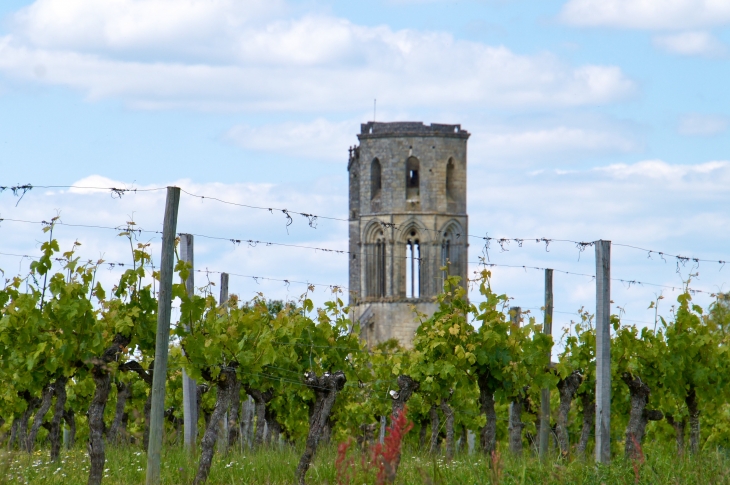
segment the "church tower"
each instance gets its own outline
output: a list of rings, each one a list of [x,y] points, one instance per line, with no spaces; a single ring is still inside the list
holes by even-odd
[[[458,125],[433,124],[427,126],[420,122],[370,122],[360,125],[359,146],[351,148],[348,166],[349,176],[349,290],[353,321],[360,321],[362,336],[371,346],[394,337],[409,348],[418,325],[412,307],[430,316],[436,309],[435,296],[442,290],[445,273],[441,268],[448,265],[450,274],[459,276],[466,281],[468,271],[466,193],[467,141],[470,135]]]

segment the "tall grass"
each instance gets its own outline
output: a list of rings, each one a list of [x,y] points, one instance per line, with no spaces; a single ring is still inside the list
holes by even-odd
[[[719,451],[704,451],[696,456],[679,457],[672,449],[645,447],[645,460],[641,462],[615,458],[610,466],[596,466],[591,460],[566,462],[557,457],[542,462],[530,455],[516,460],[505,450],[497,451],[490,459],[478,454],[460,454],[449,464],[440,457],[432,457],[405,446],[396,484],[456,484],[460,485],[533,484],[566,485],[575,484],[600,485],[661,484],[694,485],[730,484],[730,458]],[[213,485],[246,484],[269,485],[292,484],[300,453],[291,447],[278,450],[264,450],[257,452],[234,452],[227,455],[216,454],[208,482]],[[49,462],[47,449],[30,455],[21,452],[0,454],[0,484],[66,485],[86,484],[89,466],[86,451],[80,448],[62,452],[61,460],[56,463]],[[130,485],[145,484],[146,453],[135,447],[108,447],[104,482],[109,484]],[[163,452],[162,471],[162,484],[177,485],[191,483],[197,468],[197,459],[179,448],[168,448]],[[321,448],[307,475],[308,484],[339,484],[335,464],[338,450],[333,446]]]

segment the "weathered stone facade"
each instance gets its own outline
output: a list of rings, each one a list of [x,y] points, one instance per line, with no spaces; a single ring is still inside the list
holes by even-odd
[[[409,347],[418,324],[415,311],[429,316],[436,310],[435,297],[442,288],[444,273],[441,268],[448,265],[450,274],[459,275],[465,282],[467,275],[467,252],[466,173],[468,133],[458,125],[431,124],[427,126],[419,122],[398,122],[388,123],[371,122],[361,125],[360,145],[351,149],[348,167],[349,175],[349,244],[350,255],[349,281],[352,318],[360,321],[363,337],[371,346],[394,337]]]

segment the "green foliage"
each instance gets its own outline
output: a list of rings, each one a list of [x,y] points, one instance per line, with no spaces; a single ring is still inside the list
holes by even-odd
[[[476,362],[473,326],[468,321],[473,308],[468,302],[465,289],[460,285],[458,277],[449,276],[444,283],[444,292],[438,296],[439,306],[433,316],[421,322],[416,332],[413,343],[414,347],[413,363],[408,374],[420,384],[419,394],[423,395],[430,404],[438,404],[443,400],[448,401],[456,390],[462,387],[468,387],[475,381],[470,369]]]
[[[478,306],[474,316],[481,324],[473,339],[474,352],[476,357],[475,371],[480,377],[480,385],[486,385],[489,390],[504,399],[510,400],[519,396],[525,396],[529,389],[535,390],[545,387],[553,387],[558,380],[550,370],[550,350],[553,344],[551,335],[542,333],[542,327],[535,323],[534,318],[530,318],[527,324],[514,325],[507,320],[504,310],[508,302],[506,295],[498,295],[492,291],[490,284],[490,272],[484,270],[481,275],[480,293],[484,299]]]
[[[727,347],[722,345],[722,334],[715,319],[704,317],[702,308],[691,303],[691,295],[686,292],[679,296],[674,321],[669,325],[662,317],[662,323],[666,330],[667,355],[664,361],[665,365],[663,370],[667,387],[674,395],[683,399],[690,389],[696,389],[705,400],[712,400],[722,396],[725,392],[730,380],[726,373]]]
[[[180,302],[181,320],[174,323],[165,406],[170,418],[182,419],[182,368],[199,381],[209,383],[211,391],[204,395],[202,409],[213,406],[221,368],[234,367],[244,390],[272,391],[266,412],[280,423],[287,439],[299,443],[306,434],[314,393],[302,384],[303,373],[344,371],[348,382],[339,395],[331,415],[335,441],[363,436],[363,425],[373,425],[392,411],[391,391],[397,391],[397,376],[409,374],[421,386],[408,403],[410,420],[424,424],[431,406],[446,401],[455,411],[457,435],[462,426],[475,431],[486,424],[478,402],[480,385],[497,398],[498,437],[504,436],[507,403],[521,397],[535,403],[539,388],[554,388],[558,380],[578,370],[584,378],[577,394],[592,394],[595,386],[595,333],[589,313],[581,310],[581,319],[564,338],[565,348],[553,369],[548,358],[553,341],[532,318],[513,326],[507,315],[508,297],[493,291],[488,270],[478,280],[480,296],[473,304],[456,276],[447,278],[434,315],[421,317],[410,351],[391,341],[366,349],[337,288],[323,308],[315,308],[308,289],[297,302],[270,301],[262,295],[244,303],[234,295],[223,305],[212,296],[210,284],[189,296],[183,283],[174,285],[173,294]],[[120,235],[128,241],[134,264],[124,270],[115,286],[104,289],[96,280],[97,263],[82,263],[77,255],[78,243],[62,254],[50,225],[39,256],[26,277],[13,277],[0,291],[0,379],[6,384],[0,391],[0,414],[6,421],[3,430],[25,410],[31,398],[38,398],[43,387],[62,375],[68,377],[66,408],[77,417],[79,442],[87,435],[85,413],[95,387],[88,373],[120,335],[125,348],[103,367],[116,380],[133,386],[126,408],[130,416],[129,433],[140,441],[144,425],[143,408],[150,394],[148,385],[128,366],[132,360],[140,364],[143,376],[154,358],[157,306],[149,245],[134,242],[132,222]],[[702,406],[704,446],[730,446],[730,409],[726,403],[729,386],[730,298],[722,293],[707,312],[692,303],[689,293],[681,294],[672,319],[661,318],[658,330],[622,325],[618,316],[612,319],[613,432],[622,435],[629,395],[620,377],[623,373],[640,376],[652,389],[650,407],[680,418],[687,415],[686,397],[694,389]],[[651,423],[649,435],[672,439],[671,431],[665,423]],[[191,269],[180,261],[175,269],[184,281]],[[109,423],[115,407],[107,405],[106,418]]]
[[[4,389],[3,398],[11,407],[11,415],[21,411],[18,400],[12,395],[25,392],[32,396],[38,395],[43,387],[61,376],[71,377],[87,366],[102,344],[102,330],[97,317],[97,311],[90,300],[91,288],[96,267],[89,264],[81,265],[74,252],[80,244],[75,242],[70,251],[63,253],[60,259],[63,263],[61,271],[50,275],[53,261],[60,249],[56,240],[50,239],[41,246],[42,256],[31,264],[31,272],[24,280],[16,276],[4,290],[2,298],[5,302],[0,319],[0,350],[3,381],[14,383],[12,389]],[[23,282],[27,283],[27,291],[21,293],[20,289]],[[47,232],[52,235],[50,225]]]
[[[595,394],[596,364],[595,360],[596,348],[596,338],[595,329],[592,324],[593,315],[582,309],[578,311],[582,321],[576,323],[572,322],[572,331],[567,330],[564,340],[564,351],[560,354],[556,369],[558,375],[562,380],[575,371],[579,371],[583,379],[577,391],[578,396],[585,393]]]
[[[509,376],[513,363],[517,365],[517,356],[519,352],[519,342],[513,333],[513,327],[504,314],[504,310],[508,303],[508,297],[504,294],[498,295],[492,291],[490,283],[491,272],[484,270],[481,274],[479,290],[483,300],[478,304],[475,319],[481,324],[474,336],[473,342],[475,359],[475,372],[481,377],[480,386],[486,386],[489,391],[494,393],[503,389],[503,382],[509,381]]]

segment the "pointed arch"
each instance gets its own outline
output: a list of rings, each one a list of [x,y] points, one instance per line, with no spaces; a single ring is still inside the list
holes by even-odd
[[[404,294],[406,298],[420,298],[426,294],[427,289],[424,283],[426,275],[426,265],[424,264],[428,231],[422,222],[414,218],[401,225],[399,229],[399,241],[403,250],[401,256],[405,259],[404,270],[400,278],[404,285]]]
[[[375,298],[382,298],[386,296],[387,288],[387,237],[383,226],[379,220],[372,220],[365,228],[363,232],[363,237],[365,258],[365,280],[364,285],[366,297]]]
[[[449,274],[454,275],[462,276],[461,259],[461,249],[464,245],[463,238],[465,237],[461,224],[457,221],[452,219],[442,226],[442,228],[439,232],[440,246],[440,263],[441,267],[447,267],[447,270],[442,270],[442,286],[444,281]]]

